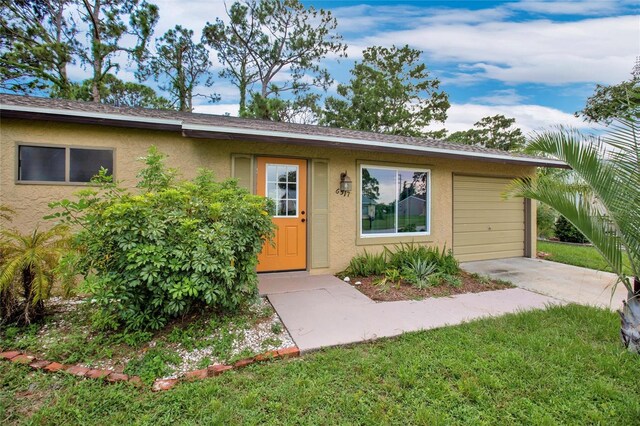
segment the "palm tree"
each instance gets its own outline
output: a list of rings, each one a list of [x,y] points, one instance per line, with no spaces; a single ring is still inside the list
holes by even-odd
[[[68,231],[66,227],[58,225],[53,227],[47,231],[41,232],[36,228],[32,233],[22,234],[13,230],[0,230],[0,252],[2,256],[0,260],[0,293],[2,297],[1,315],[2,321],[11,321],[16,320],[21,323],[28,324],[44,315],[44,301],[49,298],[55,279],[55,271],[61,257],[67,249],[69,244]],[[22,296],[22,305],[19,303]]]
[[[613,123],[608,134],[602,137],[586,136],[576,131],[562,128],[558,131],[536,134],[527,149],[560,159],[570,166],[580,181],[560,179],[553,176],[540,175],[533,179],[517,179],[512,186],[512,195],[530,198],[545,203],[559,212],[584,234],[604,258],[618,278],[617,284],[622,283],[628,291],[628,297],[619,311],[621,318],[621,340],[630,351],[640,353],[640,146],[637,119],[629,120],[620,119]],[[575,195],[577,186],[584,193],[583,201],[577,204]],[[628,258],[631,268],[631,274],[625,273],[623,257]]]

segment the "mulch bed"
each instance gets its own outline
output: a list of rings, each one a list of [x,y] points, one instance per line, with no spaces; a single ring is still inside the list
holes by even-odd
[[[420,289],[401,280],[398,284],[391,284],[383,285],[375,284],[381,277],[377,276],[363,277],[351,277],[351,285],[372,300],[381,302],[386,301],[419,300],[430,297],[444,297],[458,294],[469,293],[478,293],[480,292],[514,288],[510,283],[491,280],[474,278],[472,275],[465,272],[461,272],[462,284],[459,288],[444,283],[437,286]],[[360,280],[361,285],[354,285]]]

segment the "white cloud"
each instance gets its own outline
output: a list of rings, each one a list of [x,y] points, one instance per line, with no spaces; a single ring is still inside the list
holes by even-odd
[[[152,0],[159,8],[159,20],[155,30],[155,36],[159,37],[167,31],[178,24],[194,31],[194,40],[200,40],[202,30],[207,22],[213,23],[217,17],[226,18],[225,5],[224,0],[190,0],[185,2],[173,0]],[[233,2],[228,2],[230,6]]]
[[[479,78],[494,79],[511,83],[529,82],[551,84],[583,82],[616,83],[628,77],[639,49],[640,25],[639,16],[620,16],[607,18],[587,19],[568,22],[557,22],[539,19],[519,22],[515,21],[506,22],[495,20],[479,23],[437,23],[404,30],[384,31],[350,42],[354,46],[349,52],[351,57],[358,56],[358,50],[363,46],[378,45],[407,44],[425,51],[426,61],[459,64],[462,74],[469,74],[463,67],[471,66],[476,69],[470,73]]]
[[[484,96],[474,97],[469,100],[472,102],[477,103],[481,103],[495,105],[513,105],[518,104],[524,101],[527,97],[518,94],[515,89],[505,89],[503,90],[498,90],[494,91],[489,94]]]
[[[220,95],[222,101],[228,103],[229,100],[235,100],[239,98],[239,91],[237,87],[225,80],[215,80],[214,84],[210,87],[202,86],[198,86],[193,92],[208,95],[215,93]]]
[[[600,0],[596,1],[590,0],[586,1],[582,0],[562,1],[550,0],[521,0],[523,1],[506,4],[506,7],[516,10],[544,14],[567,15],[598,15],[616,12],[620,10],[624,2],[617,0]]]
[[[226,103],[222,104],[214,104],[198,105],[194,106],[194,112],[199,113],[219,115],[226,115],[237,116],[239,109],[239,104],[235,103]]]
[[[474,10],[454,8],[427,9],[428,16],[424,16],[425,12],[423,9],[423,16],[419,17],[418,24],[477,24],[487,22],[503,20],[513,13],[502,6],[489,9],[478,9]]]
[[[571,126],[580,129],[587,129],[593,126],[572,115],[554,108],[538,105],[490,105],[470,103],[464,104],[452,104],[448,112],[448,118],[444,127],[451,132],[467,130],[473,127],[474,123],[485,117],[499,114],[516,119],[516,125],[526,134],[535,131],[546,130],[558,125]],[[429,129],[440,129],[443,125],[431,125]]]
[[[361,33],[375,29],[379,29],[387,25],[408,24],[425,15],[423,8],[404,5],[390,6],[375,6],[364,4],[359,5],[331,8],[332,13],[337,20],[338,24],[338,31],[343,34],[352,33]]]

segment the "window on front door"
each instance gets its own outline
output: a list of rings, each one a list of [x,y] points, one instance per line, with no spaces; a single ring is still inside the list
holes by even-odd
[[[274,201],[275,207],[275,217],[298,217],[298,182],[299,170],[297,165],[266,164],[266,174],[267,196]]]

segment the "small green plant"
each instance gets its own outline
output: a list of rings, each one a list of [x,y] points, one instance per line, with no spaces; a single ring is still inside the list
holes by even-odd
[[[131,347],[135,348],[139,348],[144,344],[148,342],[153,338],[153,334],[149,332],[142,331],[136,330],[129,331],[125,330],[124,332],[119,335],[121,341]]]
[[[436,287],[442,284],[442,274],[438,273],[434,273],[430,275],[429,275],[427,279],[427,286],[430,287]]]
[[[278,335],[282,333],[283,331],[283,327],[281,323],[277,322],[276,322],[271,325],[271,332],[276,335]]]
[[[396,284],[397,283],[402,279],[401,272],[396,268],[387,268],[384,273],[384,275],[385,279],[392,283]]]
[[[155,347],[148,350],[141,358],[129,361],[124,371],[126,374],[139,376],[144,382],[150,384],[157,378],[166,376],[172,373],[173,369],[170,366],[180,363],[181,359],[177,353],[160,347]]]
[[[385,247],[385,255],[388,260],[388,264],[392,267],[401,270],[405,267],[409,266],[412,261],[419,259],[426,259],[428,252],[426,247],[417,245],[413,243],[403,243],[399,245],[395,245],[393,249]]]
[[[457,275],[442,274],[442,281],[443,281],[450,286],[458,288],[462,286],[463,282],[461,277]]]
[[[203,357],[197,364],[197,369],[203,369],[213,364],[213,360],[209,357]]]
[[[427,287],[431,284],[429,277],[436,271],[437,265],[434,263],[430,263],[423,259],[415,259],[410,261],[408,266],[403,267],[402,271],[402,275],[405,280],[418,288],[422,289]]]
[[[7,322],[17,322],[24,325],[42,319],[45,314],[45,307],[44,303],[50,296],[56,277],[56,273],[61,257],[69,251],[70,243],[68,228],[62,225],[57,225],[45,231],[41,231],[36,228],[32,232],[23,234],[14,230],[0,229],[0,324]]]
[[[395,268],[388,268],[384,271],[384,275],[379,279],[374,280],[373,284],[379,287],[384,294],[389,291],[392,284],[398,286],[402,278],[400,271]]]
[[[447,249],[444,247],[441,249],[437,247],[430,247],[429,250],[429,255],[428,260],[437,264],[437,269],[439,273],[450,275],[457,275],[460,271],[459,262],[455,258],[451,249]]]
[[[584,243],[588,242],[585,236],[570,222],[563,216],[561,214],[558,218],[555,224],[555,234],[558,239],[563,242],[580,243]]]
[[[269,348],[275,348],[279,347],[282,343],[282,340],[281,340],[277,338],[270,337],[263,340],[261,344],[261,349],[266,350]]]
[[[246,348],[234,355],[228,360],[231,364],[239,360],[253,357],[255,354],[252,349]]]
[[[494,279],[493,282],[500,285],[510,287],[515,287],[512,282],[508,281],[509,280],[498,279]]]
[[[480,284],[485,285],[490,283],[491,279],[487,276],[481,275],[477,273],[472,273],[471,275],[470,273],[470,277],[478,281]]]
[[[370,253],[365,250],[363,253],[352,258],[347,268],[343,273],[343,275],[359,276],[367,277],[365,276],[379,275],[383,274],[387,266],[387,265],[384,253],[380,253],[376,254]]]

